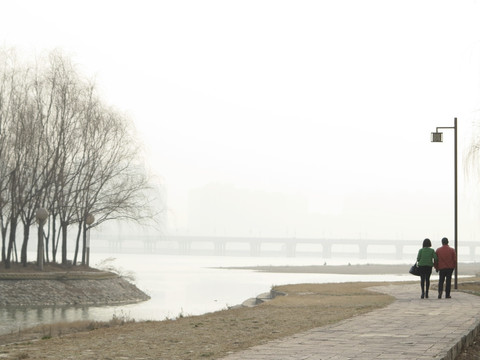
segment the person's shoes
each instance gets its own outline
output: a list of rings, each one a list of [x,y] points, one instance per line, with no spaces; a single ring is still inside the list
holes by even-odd
[[[426,298],[428,298],[428,292],[426,292],[425,297]]]
[[[425,296],[423,292],[421,295],[421,299],[424,299]]]
[[[440,293],[438,296],[438,299],[441,299],[442,297],[442,295]]]
[[[451,296],[449,295],[447,295],[446,298],[451,298]]]

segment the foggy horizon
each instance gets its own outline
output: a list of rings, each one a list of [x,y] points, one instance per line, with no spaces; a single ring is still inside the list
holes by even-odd
[[[132,119],[144,148],[146,166],[164,195],[163,233],[212,234],[314,237],[386,238],[393,239],[453,238],[453,131],[444,129],[444,143],[432,145],[429,134],[440,126],[453,126],[453,118],[458,117],[459,203],[459,239],[475,240],[479,235],[480,178],[467,155],[478,134],[480,123],[480,3],[473,1],[382,2],[377,0],[336,2],[247,1],[239,3],[216,1],[145,1],[138,4],[130,1],[75,2],[27,0],[3,4],[5,17],[0,24],[1,44],[18,50],[21,55],[31,59],[54,48],[66,52],[86,77],[93,78],[106,102]]]

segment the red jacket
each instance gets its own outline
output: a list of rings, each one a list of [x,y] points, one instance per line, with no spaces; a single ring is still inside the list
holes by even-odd
[[[455,250],[452,248],[447,244],[448,245],[444,245],[436,250],[436,253],[438,257],[438,263],[436,267],[435,268],[439,270],[446,269],[452,269],[456,268],[457,263]]]

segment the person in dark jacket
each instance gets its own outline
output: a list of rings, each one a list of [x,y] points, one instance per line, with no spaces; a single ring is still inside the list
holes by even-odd
[[[420,273],[421,285],[422,295],[421,293],[421,298],[428,298],[429,293],[430,281],[430,277],[432,272],[432,268],[438,259],[435,250],[431,249],[432,245],[430,239],[426,238],[423,242],[423,247],[418,251],[417,260],[418,265]]]
[[[448,245],[448,240],[445,236],[442,240],[442,246],[436,250],[436,252],[438,259],[438,263],[435,267],[439,273],[438,294],[438,298],[441,299],[444,285],[444,282],[446,282],[445,290],[446,298],[451,298],[450,294],[451,286],[451,282],[452,274],[457,265],[457,258],[455,250]]]

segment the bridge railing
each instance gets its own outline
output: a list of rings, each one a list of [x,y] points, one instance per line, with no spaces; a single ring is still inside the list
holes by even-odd
[[[212,254],[221,256],[242,253],[253,256],[269,255],[273,254],[292,257],[308,253],[328,259],[333,257],[350,256],[354,255],[361,259],[365,259],[369,257],[387,255],[399,259],[409,256],[416,257],[417,252],[421,247],[423,240],[400,240],[329,238],[295,238],[253,237],[169,236],[143,236],[127,237],[110,235],[94,237],[92,241],[93,247],[106,247],[112,252],[135,252],[189,254]],[[480,247],[480,243],[473,241],[461,241],[458,255],[466,258],[462,260],[475,261],[476,257],[477,247]],[[441,246],[439,242],[434,248]]]

